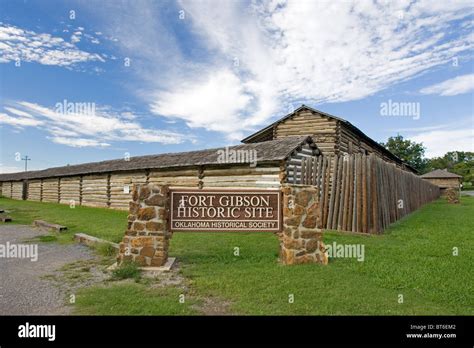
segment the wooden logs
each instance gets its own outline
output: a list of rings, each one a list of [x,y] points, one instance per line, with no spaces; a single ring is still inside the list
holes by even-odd
[[[52,178],[48,179],[44,179],[42,185],[42,201],[45,202],[49,202],[58,203],[59,201],[59,179],[57,178]]]
[[[380,233],[392,223],[429,202],[439,197],[439,188],[408,171],[404,171],[392,163],[387,163],[373,153],[369,156],[358,154],[329,157],[323,155],[321,159],[311,158],[303,158],[298,183],[318,186],[320,194],[321,226],[328,229],[366,233]]]
[[[123,210],[127,210],[129,207],[129,203],[132,197],[132,186],[135,184],[145,184],[147,180],[146,172],[131,172],[129,173],[116,173],[110,175],[109,184],[109,204],[110,208]]]
[[[60,203],[65,204],[71,204],[73,201],[75,205],[80,205],[80,180],[81,182],[79,175],[74,177],[65,177],[61,178],[59,183],[60,187],[59,186],[60,198]]]
[[[16,181],[12,183],[11,196],[11,198],[19,200],[23,199],[23,181]]]
[[[108,207],[108,174],[103,174],[101,175],[89,175],[83,176],[82,181],[82,205],[96,207]]]
[[[28,183],[28,195],[27,199],[29,200],[36,201],[41,201],[42,191],[42,181],[41,179],[37,179],[35,180],[29,180]]]

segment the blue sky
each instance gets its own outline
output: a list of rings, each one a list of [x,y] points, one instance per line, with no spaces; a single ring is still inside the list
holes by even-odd
[[[474,83],[473,60],[473,5],[467,1],[268,1],[20,1],[0,0],[0,147],[0,172],[23,171],[23,162],[16,160],[23,155],[30,156],[29,169],[35,169],[146,154],[182,151],[235,144],[244,137],[280,118],[303,103],[348,120],[377,141],[385,141],[389,136],[399,134],[425,144],[429,157],[442,155],[449,150],[473,151],[473,97]],[[410,106],[401,113],[393,109],[386,115],[380,110],[389,103],[393,106]],[[67,111],[59,109],[65,102],[72,103]],[[87,103],[90,109],[83,110],[75,103]]]

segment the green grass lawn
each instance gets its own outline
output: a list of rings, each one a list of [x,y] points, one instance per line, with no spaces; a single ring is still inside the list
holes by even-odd
[[[335,315],[399,315],[403,314],[424,315],[437,315],[474,314],[474,256],[474,197],[461,197],[461,204],[450,205],[441,199],[428,205],[393,225],[382,236],[358,236],[327,232],[324,239],[326,243],[365,244],[365,259],[362,263],[354,259],[331,259],[328,266],[314,265],[283,266],[277,263],[278,241],[276,235],[264,233],[176,233],[172,239],[170,254],[178,258],[185,283],[185,289],[175,287],[153,288],[146,282],[131,283],[111,282],[105,285],[84,289],[78,294],[76,306],[77,314],[200,314],[199,307],[208,302],[226,304],[226,314]],[[79,207],[73,209],[55,204],[16,201],[2,198],[0,207],[8,209],[16,222],[29,223],[36,218],[67,225],[71,230],[67,234],[78,231],[115,241],[121,240],[126,224],[126,213],[103,209]],[[185,293],[186,303],[178,303],[179,296]],[[234,247],[240,247],[240,256],[234,256]],[[453,247],[459,248],[459,256],[453,256]],[[289,303],[290,294],[294,297],[294,303]],[[403,295],[403,303],[399,303],[399,295]]]
[[[87,315],[192,315],[197,313],[192,307],[194,301],[181,303],[179,302],[180,290],[173,288],[165,288],[151,289],[146,285],[138,283],[125,283],[125,284],[106,286],[97,286],[81,291],[77,299],[76,314]]]
[[[115,242],[121,241],[127,226],[127,212],[108,209],[104,209],[81,206],[76,206],[72,208],[68,205],[52,203],[44,203],[29,201],[24,201],[16,200],[0,197],[0,208],[10,211],[9,215],[13,217],[13,223],[20,224],[30,224],[35,220],[44,220],[53,223],[64,225],[68,228],[67,232],[60,235],[60,242],[72,241],[75,233],[81,232]]]

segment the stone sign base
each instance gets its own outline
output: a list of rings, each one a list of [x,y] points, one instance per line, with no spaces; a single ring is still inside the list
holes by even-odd
[[[166,263],[162,266],[155,266],[157,267],[149,266],[144,266],[139,268],[143,273],[145,276],[150,277],[156,276],[161,274],[164,273],[170,272],[175,265],[177,259],[173,257],[169,257]],[[117,262],[107,268],[107,270],[112,271],[118,268],[119,267],[119,263]]]
[[[162,186],[144,185],[138,186],[134,185],[132,195],[132,200],[129,205],[128,228],[122,241],[119,246],[119,254],[117,260],[119,264],[127,260],[135,262],[141,266],[152,266],[157,267],[162,266],[167,262],[169,241],[171,234],[168,230],[167,224],[168,208],[168,186]]]
[[[160,186],[148,184],[139,186],[134,185],[129,209],[128,222],[128,228],[122,241],[119,245],[119,254],[117,258],[118,265],[125,261],[132,261],[143,267],[161,267],[167,263],[169,242],[171,235],[168,225],[169,208],[169,187],[164,185]],[[311,263],[328,264],[328,257],[322,239],[322,230],[318,228],[320,216],[319,201],[319,194],[317,188],[307,185],[293,185],[287,184],[282,187],[283,201],[283,230],[277,233],[280,241],[280,262],[286,265]]]
[[[282,187],[283,193],[283,231],[279,233],[280,245],[280,262],[286,265],[295,264],[313,263],[328,264],[328,258],[322,238],[322,230],[317,227],[319,223],[320,216],[319,201],[319,193],[316,187],[307,185],[286,185]]]

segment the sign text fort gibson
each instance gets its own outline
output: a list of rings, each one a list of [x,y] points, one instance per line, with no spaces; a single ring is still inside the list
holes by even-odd
[[[253,190],[249,191],[215,190],[171,190],[170,225],[171,231],[240,231],[279,232],[281,228],[281,194],[279,190]]]

